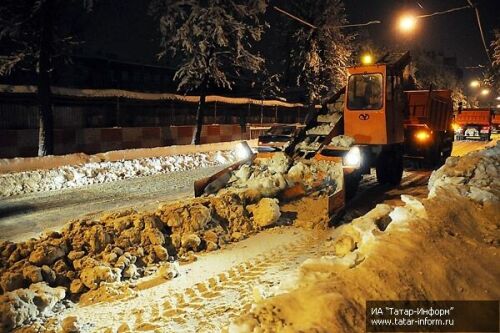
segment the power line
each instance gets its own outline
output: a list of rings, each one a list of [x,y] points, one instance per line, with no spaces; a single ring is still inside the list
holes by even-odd
[[[471,8],[475,11],[476,18],[485,52],[491,65],[492,62],[485,39],[484,34],[481,23],[479,11],[477,7],[473,4],[471,0],[467,0],[468,4],[467,6],[458,7],[423,15],[420,15],[415,18],[424,18],[451,13],[453,12]],[[274,9],[307,26],[313,29],[318,29],[318,27],[288,12],[276,6],[273,6]],[[336,28],[340,28],[355,27],[366,26],[374,24],[379,24],[383,22],[379,20],[375,20],[364,23],[356,24],[350,24],[333,27]],[[420,7],[423,8],[421,4],[417,2]]]
[[[478,7],[472,3],[472,0],[467,0],[468,3],[470,7],[474,9],[476,16],[476,18],[477,22],[481,37],[485,52],[490,64],[492,64],[492,62],[485,39],[481,23]]]
[[[382,22],[378,20],[373,20],[375,21],[370,21],[366,23],[355,24],[351,24],[338,26],[332,27],[335,28],[340,28],[355,27],[366,26],[374,24],[378,24],[382,23]]]
[[[429,14],[421,15],[415,17],[419,18],[425,18],[434,16],[439,15],[441,15],[457,11],[470,8],[470,6],[466,6],[454,8],[447,10],[436,12]]]
[[[298,17],[293,15],[286,11],[276,6],[273,6],[274,9],[284,14],[297,21],[310,27],[314,29],[317,29],[317,27],[302,19]]]
[[[310,27],[313,29],[318,29],[318,27],[282,9],[276,6],[273,6],[273,8],[282,13],[297,21]],[[365,26],[375,24],[379,24],[382,22],[378,20],[374,20],[365,23],[355,24],[350,24],[337,26],[331,27],[334,28],[341,28],[354,27]]]

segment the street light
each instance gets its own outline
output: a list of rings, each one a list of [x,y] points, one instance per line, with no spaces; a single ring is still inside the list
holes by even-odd
[[[408,14],[405,15],[400,17],[399,22],[399,28],[404,32],[408,32],[413,31],[416,25],[416,20],[417,20],[415,16]]]
[[[500,96],[496,97],[497,98],[495,99],[500,101]]]
[[[490,91],[488,88],[483,88],[485,89],[482,89],[480,93],[481,93],[482,96],[486,96],[489,95]]]
[[[469,86],[472,88],[478,88],[480,86],[480,82],[478,80],[474,80],[470,82]]]

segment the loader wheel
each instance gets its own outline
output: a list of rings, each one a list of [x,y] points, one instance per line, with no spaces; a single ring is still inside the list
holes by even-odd
[[[376,170],[377,180],[380,184],[386,184],[397,185],[401,182],[403,171],[403,153],[398,149],[391,150],[386,150],[381,152],[377,160],[376,166]]]
[[[356,195],[362,176],[359,172],[354,172],[345,176],[345,194],[346,200],[350,200],[351,199]]]
[[[438,168],[444,163],[442,155],[442,146],[439,142],[435,142],[430,148],[429,146],[425,159],[425,163],[426,167],[433,169]]]

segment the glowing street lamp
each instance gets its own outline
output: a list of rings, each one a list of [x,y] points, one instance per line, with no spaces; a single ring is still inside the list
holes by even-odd
[[[496,97],[497,98],[495,99],[500,101],[500,96]]]
[[[371,54],[367,53],[368,54],[364,54],[361,58],[361,61],[363,65],[369,65],[373,63],[373,58]]]
[[[470,82],[469,86],[472,88],[478,88],[480,86],[480,82],[478,80],[474,80]]]
[[[481,93],[482,96],[486,96],[489,95],[490,91],[488,88],[483,88],[485,89],[482,89],[480,93]]]
[[[398,24],[401,31],[406,32],[411,32],[416,26],[417,17],[408,14],[401,17]]]

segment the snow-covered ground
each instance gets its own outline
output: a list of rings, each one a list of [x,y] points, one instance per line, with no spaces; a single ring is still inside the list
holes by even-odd
[[[250,311],[233,322],[227,330],[231,333],[281,332],[365,332],[366,300],[407,300],[411,299],[428,300],[498,300],[500,296],[498,257],[500,253],[500,222],[498,215],[500,207],[500,143],[491,148],[448,159],[445,166],[434,172],[429,183],[429,197],[423,200],[403,195],[404,206],[395,207],[381,203],[367,214],[338,229],[339,235],[334,239],[324,243],[325,255],[304,261],[297,272],[284,280],[279,290],[274,292],[274,296],[263,300],[257,298]]]
[[[0,197],[5,197],[22,194],[79,187],[87,185],[107,183],[119,180],[182,171],[211,167],[232,162],[236,159],[231,151],[218,151],[216,152],[187,154],[144,158],[129,160],[94,162],[77,165],[69,165],[47,170],[39,170],[11,173],[0,175]]]

